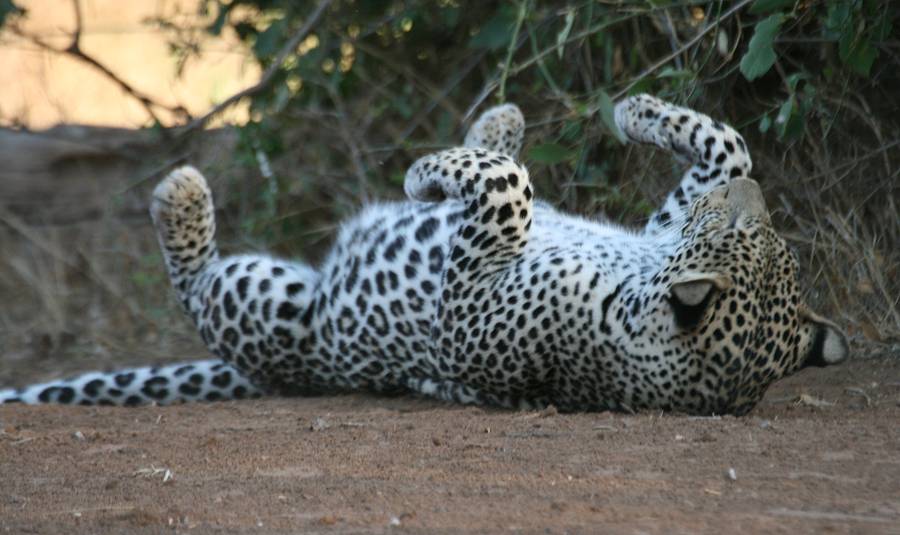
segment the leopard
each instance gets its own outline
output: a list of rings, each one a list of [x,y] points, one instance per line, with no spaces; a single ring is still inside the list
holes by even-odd
[[[836,365],[849,357],[848,339],[836,324],[811,310],[802,299],[797,259],[774,227],[760,186],[750,175],[752,164],[747,144],[734,128],[701,113],[643,93],[623,99],[614,106],[614,122],[628,142],[660,148],[688,166],[679,183],[642,228],[631,228],[597,216],[567,214],[536,198],[528,170],[520,160],[526,121],[514,103],[490,108],[472,125],[462,145],[423,156],[409,167],[403,185],[408,200],[370,204],[342,225],[326,258],[317,266],[263,254],[221,255],[217,247],[214,207],[210,186],[198,170],[187,165],[170,172],[153,191],[150,211],[174,293],[214,359],[82,374],[74,378],[0,392],[0,402],[120,405],[228,400],[274,395],[309,396],[361,391],[388,395],[412,394],[454,403],[514,409],[554,408],[564,412],[653,410],[702,415],[746,414],[757,405],[771,384],[804,368]]]

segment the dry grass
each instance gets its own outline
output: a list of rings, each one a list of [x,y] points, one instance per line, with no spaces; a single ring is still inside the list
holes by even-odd
[[[756,158],[764,172],[778,178],[769,182],[770,198],[785,235],[796,248],[800,256],[811,303],[827,312],[848,329],[857,343],[876,349],[880,346],[896,347],[900,340],[900,204],[900,138],[885,139],[880,131],[895,132],[894,117],[865,116],[864,122],[849,121],[827,133],[814,130],[801,143],[793,147],[779,160],[768,153]]]
[[[0,179],[11,192],[0,211],[0,301],[9,304],[0,311],[0,385],[17,385],[91,369],[200,357],[207,354],[172,297],[146,209],[152,180],[136,184],[146,171],[165,159],[163,152],[144,147],[145,161],[123,156],[121,150],[110,150],[105,156],[94,153],[87,157],[53,153],[42,140],[1,154],[13,169],[22,169],[21,161],[33,162],[31,168],[17,172],[6,170]],[[98,142],[109,137],[109,131],[99,130],[86,141]],[[143,136],[135,132],[133,141],[147,144]],[[221,137],[207,140],[211,146],[221,142]],[[115,137],[130,137],[114,131]],[[202,151],[193,151],[202,160]],[[78,142],[86,142],[79,133]]]
[[[12,214],[4,214],[0,231],[0,247],[5,252],[0,268],[0,299],[15,306],[6,307],[0,318],[0,349],[4,356],[0,374],[0,384],[17,384],[40,378],[51,378],[85,369],[113,367],[204,354],[169,293],[154,238],[140,235],[148,226],[128,224],[112,215],[96,220],[66,227],[25,225]]]

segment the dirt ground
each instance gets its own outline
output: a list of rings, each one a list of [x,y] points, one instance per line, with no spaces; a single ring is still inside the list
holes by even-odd
[[[0,531],[15,533],[281,533],[292,532],[376,533],[395,532],[687,533],[706,532],[823,533],[900,533],[900,360],[895,355],[852,360],[842,367],[808,370],[777,385],[749,417],[700,418],[645,413],[636,415],[529,413],[451,406],[423,400],[355,395],[129,409],[44,406],[0,406]]]

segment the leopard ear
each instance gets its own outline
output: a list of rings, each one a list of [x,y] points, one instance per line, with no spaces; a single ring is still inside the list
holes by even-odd
[[[823,367],[843,362],[849,355],[849,345],[846,337],[837,325],[814,312],[803,305],[800,310],[801,319],[812,327],[813,335],[812,347],[803,362],[802,367],[816,366]]]
[[[670,287],[671,294],[670,299],[674,311],[676,324],[683,328],[691,328],[697,325],[702,318],[714,294],[727,288],[730,284],[727,278],[719,274],[691,272],[677,277]]]
[[[677,283],[672,285],[671,289],[673,297],[677,299],[682,304],[686,306],[697,306],[703,302],[714,288],[713,282],[709,280],[701,279]]]
[[[732,221],[738,224],[751,218],[767,225],[771,225],[771,220],[761,188],[755,180],[748,178],[736,178],[726,186],[724,197],[732,209]]]
[[[683,304],[689,306],[694,306],[698,305],[714,290],[723,290],[730,286],[729,280],[724,276],[716,273],[698,272],[690,272],[678,276],[672,283],[670,287],[673,297],[677,299]]]

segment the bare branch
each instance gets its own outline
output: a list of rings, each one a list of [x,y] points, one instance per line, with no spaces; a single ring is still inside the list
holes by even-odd
[[[332,0],[321,0],[315,9],[299,30],[283,45],[275,59],[269,66],[256,84],[238,92],[229,97],[202,116],[193,120],[178,132],[180,137],[204,126],[207,122],[220,113],[246,97],[254,95],[260,92],[268,86],[288,56],[295,51],[300,42],[305,38],[324,12],[332,2]]]
[[[28,40],[41,48],[58,54],[71,56],[93,67],[117,85],[125,92],[139,102],[154,121],[160,123],[159,118],[155,112],[154,107],[166,110],[180,117],[189,117],[187,111],[181,106],[168,106],[155,101],[148,95],[127,83],[99,61],[83,52],[80,46],[80,40],[82,32],[82,16],[78,0],[73,0],[76,22],[76,26],[72,36],[72,43],[65,49],[56,48],[38,37],[24,32],[13,24],[10,29],[17,35]]]
[[[364,202],[368,202],[369,198],[366,186],[368,182],[367,177],[367,169],[361,157],[361,150],[353,134],[353,130],[348,119],[348,115],[342,98],[337,90],[330,85],[326,87],[337,110],[338,124],[340,134],[349,150],[349,156],[357,178],[360,198]]]
[[[76,26],[73,34],[72,43],[69,49],[73,52],[80,52],[80,47],[79,49],[82,27],[82,18],[79,0],[73,0],[73,4],[76,21]]]
[[[751,2],[753,0],[742,0],[734,5],[690,40],[643,71],[621,90],[611,97],[615,101],[625,96],[630,89],[641,80],[654,72],[661,67],[678,57],[684,52],[692,47],[710,32]]]

